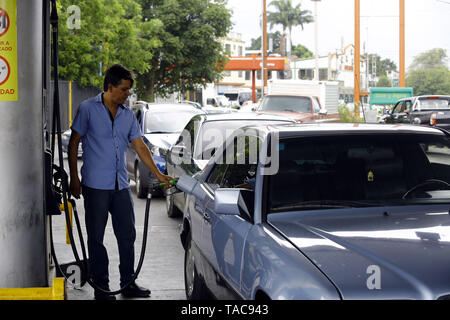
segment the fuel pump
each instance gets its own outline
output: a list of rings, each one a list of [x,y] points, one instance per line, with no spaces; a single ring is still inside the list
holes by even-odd
[[[58,79],[58,18],[55,0],[0,0],[0,147],[2,154],[0,161],[0,249],[2,256],[0,267],[0,298],[54,299],[57,291],[57,299],[64,298],[64,282],[57,281],[59,289],[55,290],[55,280],[51,269],[50,254],[58,270],[60,269],[53,245],[52,232],[52,216],[61,214],[64,210],[72,250],[77,264],[82,272],[82,286],[87,282],[95,287],[89,277],[88,259],[75,202],[71,197],[68,186],[68,177],[64,169],[61,141],[61,127]],[[133,281],[137,278],[142,266],[146,249],[151,197],[149,192],[145,210],[144,232],[141,253]],[[72,210],[81,246],[81,256],[78,252],[70,224],[70,206]],[[52,113],[49,102],[51,64],[53,64],[53,76],[54,84]],[[59,163],[55,163],[55,151],[58,152]],[[123,288],[108,294],[119,294],[128,284]],[[51,135],[47,132],[51,126]],[[62,269],[61,274],[67,277]],[[53,279],[53,288],[50,287]]]
[[[1,0],[0,5],[0,146],[2,153],[0,160],[0,249],[2,256],[0,264],[0,288],[23,288],[48,287],[52,281],[49,271],[47,241],[47,230],[45,211],[44,188],[44,123],[43,119],[50,81],[45,70],[45,34],[43,24],[47,1]]]

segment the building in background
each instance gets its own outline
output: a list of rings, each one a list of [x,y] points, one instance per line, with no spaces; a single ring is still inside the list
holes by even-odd
[[[215,82],[217,94],[221,94],[233,91],[246,87],[251,88],[251,79],[247,84],[246,77],[246,71],[224,71],[224,77],[219,81]],[[246,55],[245,45],[245,41],[242,40],[242,34],[238,33],[230,32],[226,37],[219,39],[223,46],[227,56],[232,57],[241,57]]]

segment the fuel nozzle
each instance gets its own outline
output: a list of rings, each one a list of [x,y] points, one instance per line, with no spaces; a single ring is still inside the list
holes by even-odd
[[[169,179],[169,183],[174,187],[175,187],[177,183],[179,178],[174,178],[170,180]],[[160,187],[165,187],[168,185],[165,183],[161,182],[160,185]]]
[[[176,178],[169,180],[169,183],[173,186],[164,190],[165,195],[171,195],[175,193],[180,192],[176,187],[176,185],[178,181],[179,178]],[[164,188],[165,187],[168,185],[165,183],[160,183],[160,187]]]

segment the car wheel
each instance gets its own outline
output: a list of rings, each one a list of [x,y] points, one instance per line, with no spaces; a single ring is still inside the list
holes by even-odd
[[[191,234],[189,233],[187,237],[187,246],[185,252],[184,270],[185,280],[185,288],[186,296],[187,300],[197,300],[206,298],[206,288],[202,280],[197,273],[197,269],[195,261],[195,257],[192,249],[192,245]]]
[[[139,164],[136,165],[135,173],[136,191],[137,197],[141,199],[146,198],[146,197],[148,193],[148,184],[145,178],[141,175],[141,171],[139,167]]]
[[[173,195],[166,195],[166,208],[168,217],[173,218],[175,218],[181,216],[182,212],[174,205],[174,202]]]

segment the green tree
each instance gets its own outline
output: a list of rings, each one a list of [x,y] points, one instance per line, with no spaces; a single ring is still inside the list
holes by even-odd
[[[413,88],[415,95],[423,95],[436,94],[448,95],[450,92],[450,71],[444,67],[440,67],[442,68],[428,69],[414,70],[408,73],[406,80],[406,86]]]
[[[373,69],[374,61],[375,59],[376,69],[376,76],[380,77],[387,74],[389,72],[398,70],[397,69],[397,65],[392,60],[385,58],[387,59],[382,59],[379,55],[375,54],[369,54],[369,73],[371,74],[373,73]]]
[[[231,12],[226,7],[226,0],[139,0],[142,7],[143,21],[151,21],[158,18],[161,27],[156,30],[156,37],[161,40],[161,46],[154,48],[152,58],[146,61],[150,64],[149,69],[138,74],[137,81],[138,94],[145,100],[154,101],[156,93],[163,96],[179,91],[183,92],[195,89],[199,86],[220,79],[222,71],[217,66],[225,63],[225,51],[218,39],[227,34],[231,26]]]
[[[78,0],[75,5],[80,9],[80,24],[79,28],[72,26],[68,23],[72,18],[73,12],[66,10],[74,4],[72,0],[61,0],[57,2],[59,15],[59,69],[61,79],[76,81],[81,86],[95,86],[102,89],[103,77],[103,72],[114,63],[120,63],[137,72],[143,72],[149,68],[148,60],[152,57],[152,49],[160,44],[156,41],[146,48],[141,47],[142,42],[139,37],[139,33],[142,26],[141,6],[134,0]]]
[[[309,58],[313,57],[313,53],[307,48],[305,46],[298,44],[300,45],[297,45],[292,48],[292,54],[298,57],[299,58]]]
[[[385,75],[381,75],[379,78],[378,83],[377,81],[376,87],[392,87],[392,84],[390,79]]]
[[[418,55],[410,66],[406,79],[406,85],[413,88],[415,95],[440,94],[446,95],[450,93],[450,71],[447,63],[448,59],[445,49],[433,49]]]
[[[281,32],[277,31],[273,33],[268,33],[268,39],[272,39],[273,43],[273,53],[277,53],[281,54],[280,50]],[[261,36],[259,36],[259,37],[255,39],[251,38],[251,45],[245,49],[249,50],[261,50],[262,45],[261,42]]]
[[[427,70],[439,68],[448,68],[448,59],[447,54],[445,49],[439,48],[435,48],[421,54],[415,57],[412,63],[409,68],[409,70]]]
[[[267,16],[267,20],[270,25],[271,30],[274,25],[281,25],[283,30],[281,42],[281,46],[284,47],[284,40],[286,36],[286,30],[289,30],[289,34],[292,35],[292,28],[296,26],[301,26],[303,31],[304,24],[313,22],[314,20],[309,10],[302,10],[300,3],[293,7],[292,4],[292,0],[274,0],[268,5],[273,7],[277,10],[273,12],[268,12]],[[292,48],[292,43],[291,39],[287,39],[290,43]]]

